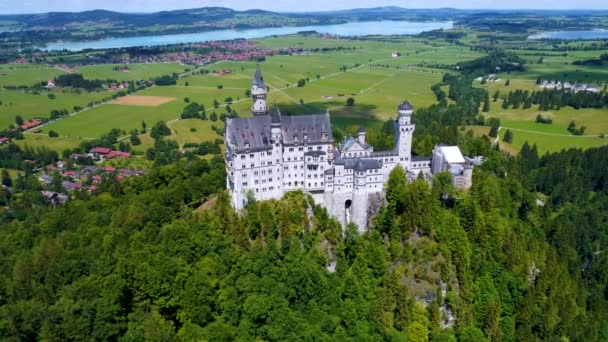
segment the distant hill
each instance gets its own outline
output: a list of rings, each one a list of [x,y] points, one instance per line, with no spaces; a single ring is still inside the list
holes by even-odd
[[[153,13],[125,13],[103,10],[97,10],[81,12],[55,12],[36,14],[0,15],[0,49],[33,46],[59,40],[91,40],[112,37],[137,36],[165,34],[188,33],[219,29],[240,29],[287,26],[296,26],[338,24],[353,21],[398,20],[420,21],[439,20],[452,20],[459,24],[484,30],[524,33],[533,28],[562,28],[563,18],[569,18],[567,28],[578,27],[579,20],[575,17],[585,15],[608,15],[608,11],[595,11],[583,10],[579,11],[483,10],[466,10],[450,8],[428,9],[411,9],[394,7],[364,8],[326,12],[282,13],[260,10],[237,11],[229,8],[219,7],[210,7],[165,11]],[[598,20],[595,27],[600,27],[606,21]],[[546,23],[547,17],[552,17],[553,21]],[[525,23],[520,20],[523,16]]]

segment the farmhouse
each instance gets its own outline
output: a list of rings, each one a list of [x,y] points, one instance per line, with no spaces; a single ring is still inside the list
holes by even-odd
[[[42,125],[43,122],[39,120],[32,120],[30,121],[23,121],[22,125],[19,127],[24,131],[38,126]]]
[[[100,147],[95,147],[89,151],[90,154],[96,158],[100,160],[106,160],[113,159],[117,157],[130,157],[130,153],[118,151],[115,151],[110,148]]]
[[[413,106],[406,100],[397,107],[398,115],[394,122],[395,138],[394,149],[387,151],[376,151],[366,141],[366,129],[361,127],[356,138],[350,136],[340,144],[334,144],[329,113],[314,115],[283,116],[277,106],[269,110],[266,103],[267,90],[258,64],[255,74],[251,91],[253,100],[252,117],[227,119],[225,135],[226,146],[227,188],[231,191],[233,207],[243,209],[252,195],[257,200],[279,199],[288,191],[301,190],[311,195],[318,204],[323,206],[344,225],[353,222],[362,231],[367,230],[369,218],[374,215],[373,208],[378,208],[384,196],[384,186],[392,170],[398,166],[402,167],[410,180],[420,176],[431,182],[434,173],[448,171],[455,175],[454,184],[463,189],[470,188],[473,165],[462,156],[458,147],[439,147],[433,157],[413,157],[411,153],[412,139],[415,126],[412,120]]]

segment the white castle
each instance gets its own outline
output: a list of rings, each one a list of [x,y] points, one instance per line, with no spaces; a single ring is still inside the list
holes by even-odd
[[[361,232],[367,229],[373,201],[384,197],[384,186],[392,170],[399,164],[406,171],[409,179],[414,179],[422,174],[429,182],[434,174],[444,171],[452,172],[456,186],[467,190],[471,185],[473,163],[464,158],[457,146],[437,146],[433,152],[433,157],[411,157],[412,139],[415,127],[412,121],[413,108],[407,100],[398,106],[398,117],[395,121],[395,145],[392,151],[375,152],[366,142],[366,130],[361,126],[357,138],[350,136],[338,145],[334,144],[329,113],[314,115],[282,116],[277,106],[269,110],[266,102],[267,90],[258,64],[254,77],[252,89],[253,105],[252,110],[253,118],[227,118],[225,136],[226,147],[227,187],[231,193],[233,206],[240,210],[246,206],[248,197],[252,195],[258,200],[279,199],[287,192],[301,190],[312,195],[316,203],[323,206],[344,225],[355,222]]]

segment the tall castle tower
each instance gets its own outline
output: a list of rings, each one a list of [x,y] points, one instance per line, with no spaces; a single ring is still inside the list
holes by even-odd
[[[253,100],[252,115],[256,116],[268,115],[268,110],[266,101],[267,95],[267,90],[262,76],[261,71],[259,64],[258,64],[254,75],[251,94],[252,93]]]
[[[395,124],[396,151],[399,156],[399,160],[403,167],[407,168],[411,160],[411,154],[413,134],[416,126],[412,122],[413,106],[408,101],[404,101],[398,108],[399,117]]]

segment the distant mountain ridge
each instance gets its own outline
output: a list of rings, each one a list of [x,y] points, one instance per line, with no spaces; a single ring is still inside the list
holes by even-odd
[[[511,32],[525,32],[532,28],[565,28],[558,19],[548,25],[544,24],[546,17],[552,16],[569,17],[568,27],[578,28],[576,16],[589,15],[608,15],[608,11],[580,10],[576,11],[546,10],[478,10],[447,8],[427,9],[411,9],[393,6],[387,7],[361,8],[334,11],[286,12],[275,12],[256,9],[239,11],[223,7],[208,7],[163,11],[151,13],[127,13],[104,10],[95,10],[80,12],[56,12],[29,14],[0,15],[0,39],[5,42],[4,46],[23,47],[61,40],[77,41],[101,39],[111,37],[142,36],[200,32],[209,30],[262,28],[271,27],[341,24],[356,21],[399,20],[418,21],[441,21],[452,20],[458,25],[490,30],[501,30]],[[524,25],[512,18],[523,14],[528,20]],[[604,21],[597,21],[595,28],[602,28]]]

